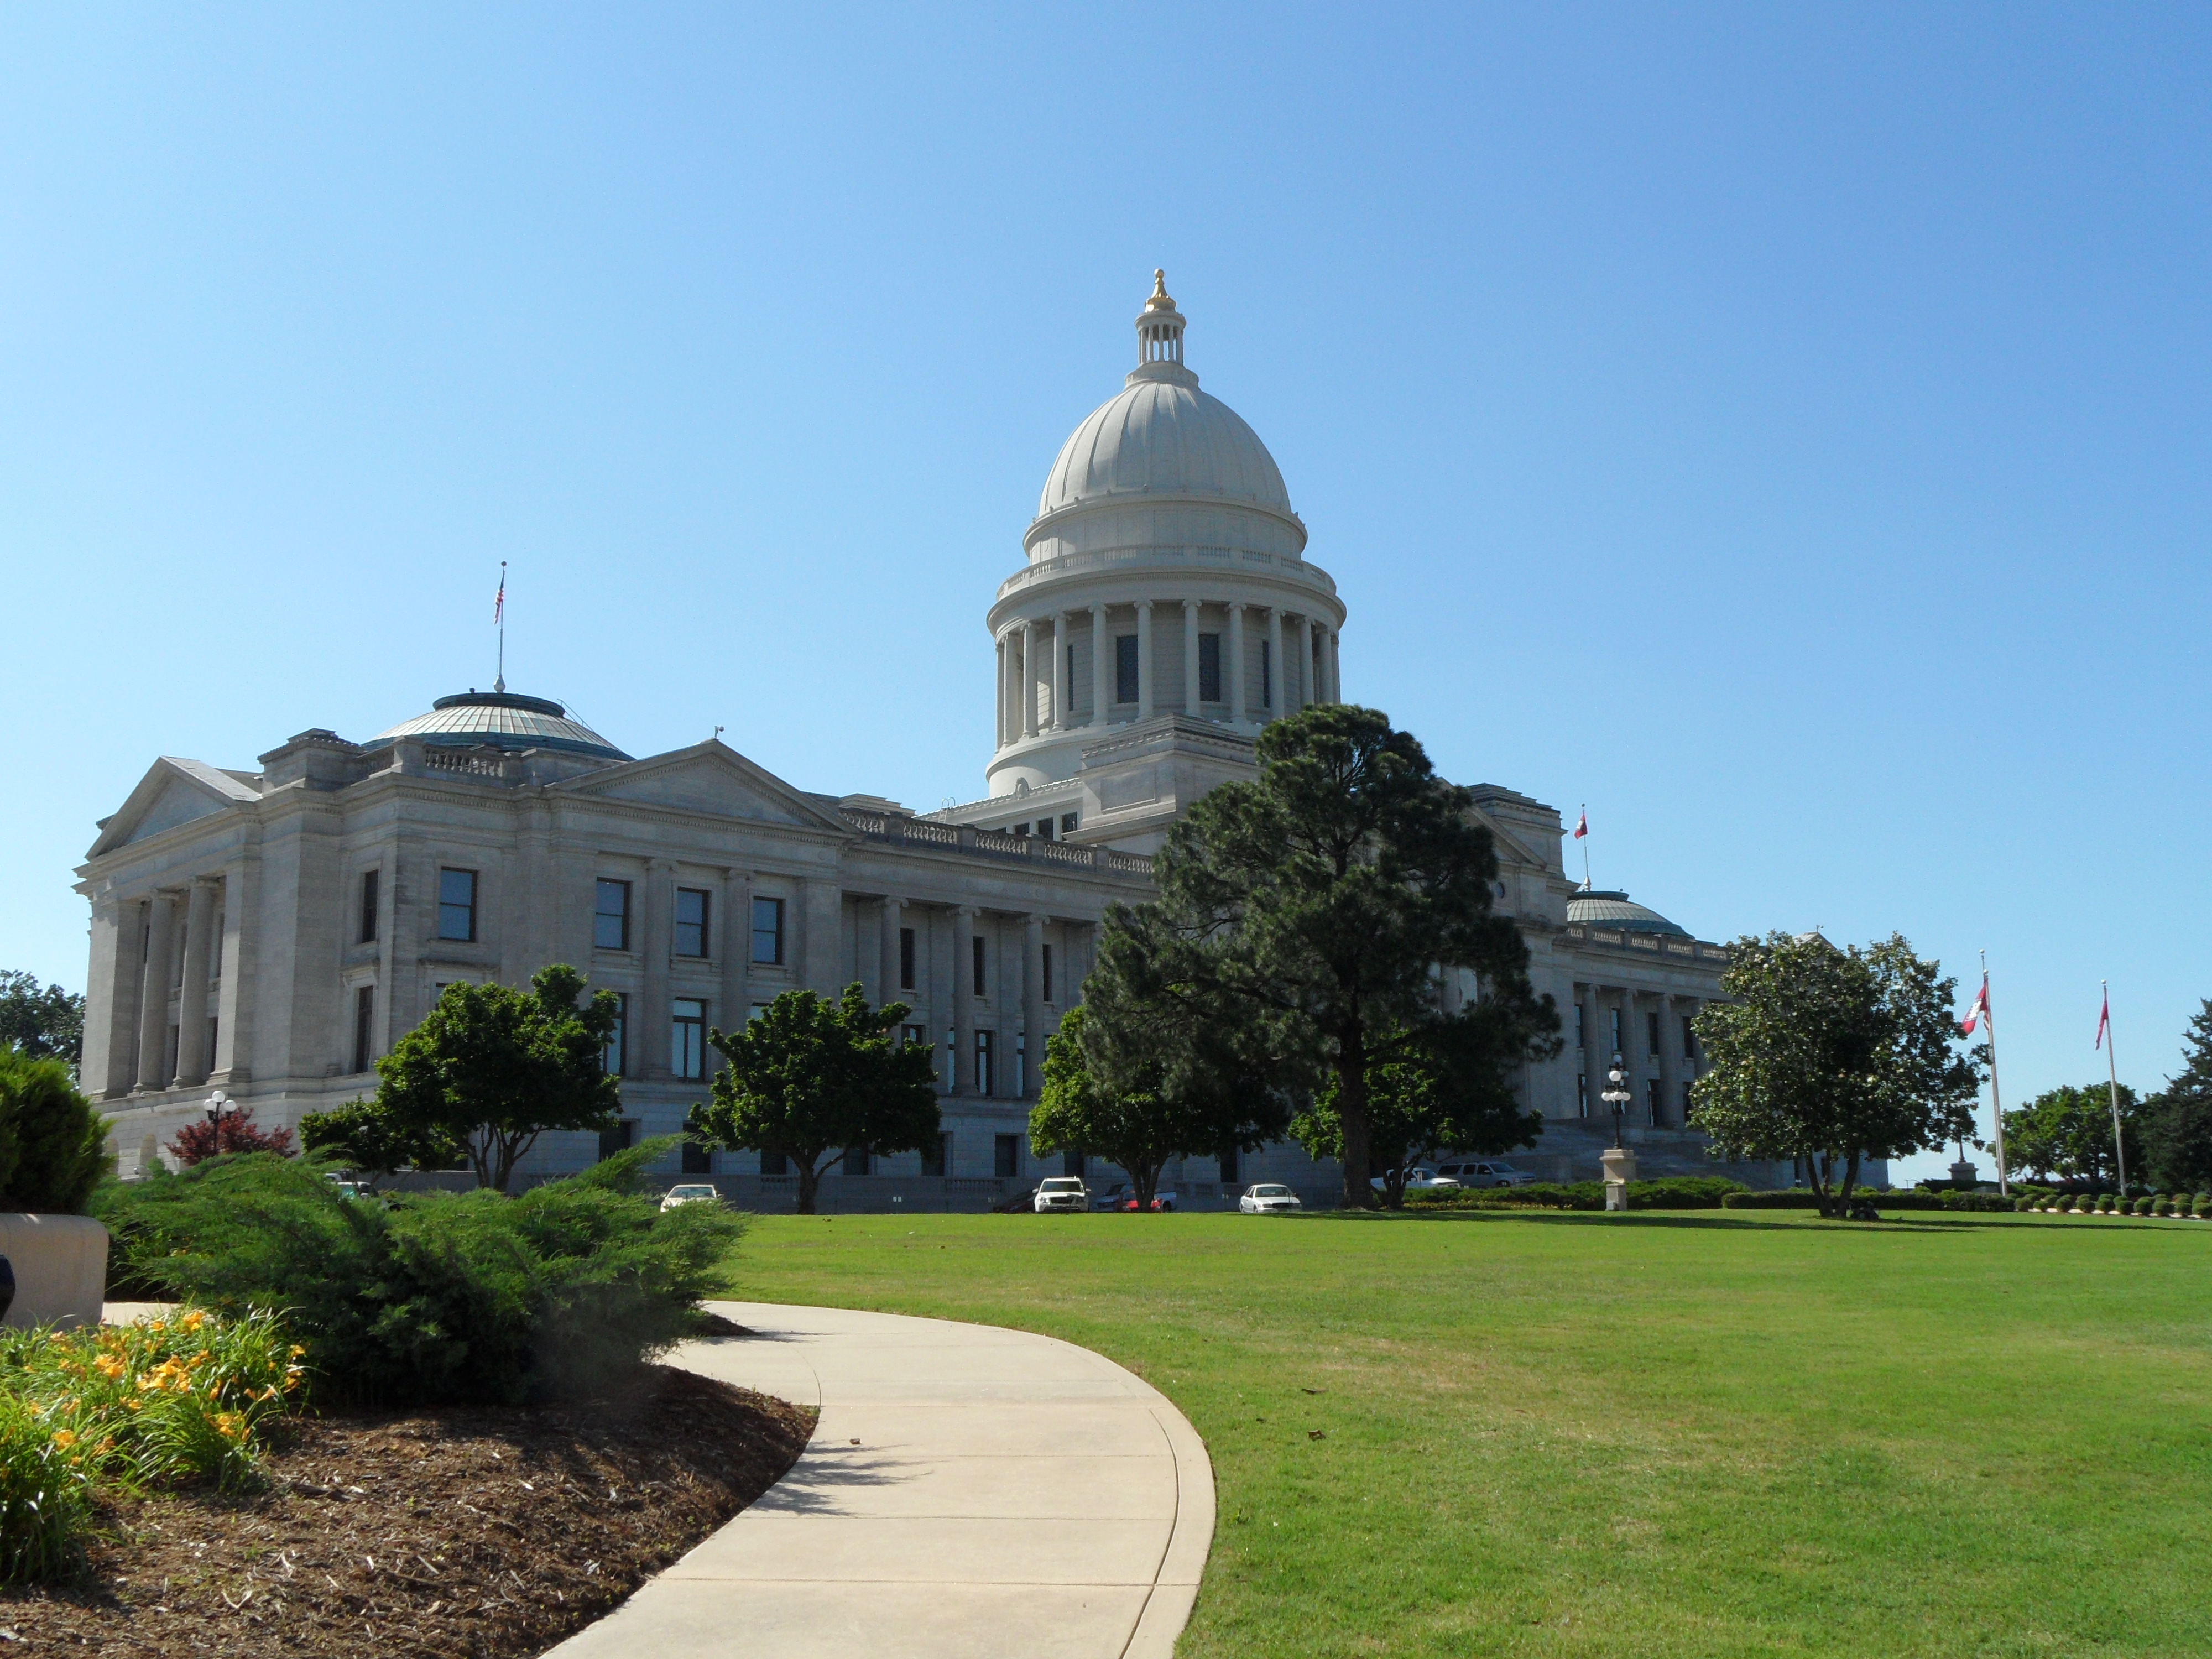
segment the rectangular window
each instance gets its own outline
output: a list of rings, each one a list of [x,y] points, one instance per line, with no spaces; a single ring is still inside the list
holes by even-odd
[[[781,1151],[763,1151],[760,1156],[761,1175],[780,1176],[788,1174],[788,1161],[786,1154]]]
[[[1624,1053],[1624,1038],[1622,1010],[1614,1008],[1606,1011],[1609,1019],[1612,1041],[1611,1044],[1612,1051],[1617,1054]]]
[[[686,1175],[708,1175],[712,1173],[713,1162],[711,1147],[685,1139],[681,1148],[681,1171]]]
[[[1054,1001],[1054,947],[1047,942],[1041,948],[1042,1000],[1048,1003]]]
[[[1233,1145],[1221,1148],[1218,1156],[1220,1179],[1223,1183],[1233,1183],[1238,1179],[1239,1164],[1239,1149]]]
[[[1576,1018],[1576,1047],[1587,1049],[1587,1010],[1582,1004],[1577,1004],[1575,1010]]]
[[[1077,698],[1075,689],[1079,684],[1077,677],[1076,664],[1076,648],[1072,643],[1066,647],[1066,683],[1070,689],[1070,708],[1066,713],[1073,713]]]
[[[593,947],[601,950],[626,951],[629,949],[630,882],[602,878],[597,881]]]
[[[1261,705],[1271,709],[1274,704],[1271,642],[1263,639],[1260,643],[1260,659],[1261,670]]]
[[[1139,655],[1138,637],[1133,634],[1115,636],[1116,702],[1134,704],[1139,701]]]
[[[710,894],[706,890],[678,888],[675,897],[675,933],[674,952],[678,957],[704,958],[711,955],[710,916]]]
[[[1025,821],[1013,825],[1012,833],[1017,836],[1026,837],[1031,834],[1032,827],[1030,823]]]
[[[1223,693],[1221,636],[1217,633],[1201,633],[1199,636],[1199,696],[1201,702],[1217,703],[1226,701]]]
[[[1019,1173],[1019,1136],[1013,1134],[997,1134],[994,1140],[994,1174],[1002,1179],[1017,1177]]]
[[[940,1132],[933,1142],[923,1146],[921,1151],[921,1174],[925,1176],[942,1177],[946,1175],[950,1165],[951,1136],[949,1132]]]
[[[784,902],[779,897],[755,897],[752,902],[751,928],[752,938],[751,959],[756,963],[779,965],[784,963]]]
[[[617,994],[616,1018],[603,1051],[602,1063],[604,1074],[618,1077],[625,1075],[627,1015],[629,999],[628,994]]]
[[[871,1173],[871,1156],[866,1148],[849,1148],[844,1154],[842,1159],[842,1173],[848,1176],[865,1176]]]
[[[599,1132],[599,1158],[604,1159],[627,1150],[635,1144],[638,1123],[637,1120],[626,1119],[620,1121],[611,1127]]]
[[[1085,1175],[1087,1161],[1085,1155],[1079,1152],[1065,1152],[1062,1155],[1062,1172],[1065,1176],[1081,1178]]]
[[[362,985],[356,988],[355,1002],[354,1056],[352,1069],[356,1073],[366,1073],[373,1068],[373,1024],[375,993],[373,985]]]
[[[1037,820],[1036,826],[1036,835],[1040,838],[1048,840],[1054,839],[1054,820],[1049,816]]]
[[[1012,1096],[1018,1099],[1026,1096],[1026,1037],[1024,1033],[1017,1032],[1012,1059]]]
[[[439,892],[438,938],[447,940],[473,942],[477,939],[477,874],[471,871],[448,868],[441,870]]]
[[[994,1094],[993,1033],[988,1030],[978,1030],[975,1034],[975,1085],[978,1096],[989,1098]]]
[[[981,935],[972,939],[973,975],[973,994],[978,997],[987,995],[987,941]]]
[[[364,944],[374,942],[378,939],[380,870],[369,869],[362,872],[361,880],[359,920],[357,942]]]
[[[1685,1060],[1694,1060],[1696,1057],[1696,1046],[1692,1017],[1685,1015],[1681,1018],[1682,1037],[1682,1056]]]
[[[1063,838],[1073,834],[1078,830],[1079,823],[1079,815],[1074,811],[1060,815],[1060,832]]]
[[[678,998],[672,1000],[671,1058],[671,1070],[678,1079],[696,1080],[703,1079],[706,1021],[704,1000]]]
[[[1578,1114],[1579,1117],[1587,1118],[1589,1115],[1589,1098],[1588,1073],[1577,1074],[1577,1087]]]
[[[899,985],[902,989],[913,991],[916,987],[916,935],[915,929],[902,927],[899,931]]]
[[[1648,1054],[1655,1060],[1661,1054],[1662,1048],[1661,1029],[1661,1015],[1656,1011],[1649,1011],[1647,1014]]]
[[[1648,1079],[1647,1091],[1647,1101],[1650,1127],[1661,1127],[1662,1123],[1662,1083],[1658,1079]]]

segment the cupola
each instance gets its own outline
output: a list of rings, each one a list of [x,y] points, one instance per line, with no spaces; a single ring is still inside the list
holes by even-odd
[[[1145,380],[1162,380],[1193,387],[1198,386],[1197,377],[1183,365],[1183,337],[1187,321],[1165,290],[1164,270],[1155,269],[1155,288],[1135,323],[1139,338],[1139,364],[1126,379],[1131,386]]]

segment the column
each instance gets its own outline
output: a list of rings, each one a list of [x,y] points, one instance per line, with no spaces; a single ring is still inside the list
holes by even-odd
[[[1660,1067],[1662,1107],[1661,1118],[1663,1124],[1679,1127],[1683,1118],[1676,1060],[1680,1044],[1679,1028],[1675,1021],[1673,996],[1662,992],[1657,997],[1660,1037],[1657,1057]]]
[[[842,973],[842,889],[834,881],[808,878],[799,882],[799,906],[804,911],[797,960],[803,963],[803,987],[834,1000],[845,988]]]
[[[900,938],[904,900],[887,896],[881,907],[880,955],[881,958],[881,990],[878,1002],[904,999],[904,988],[901,982],[901,961]]]
[[[1624,1122],[1649,1124],[1648,1061],[1639,1054],[1644,1034],[1637,1029],[1640,1013],[1638,994],[1633,987],[1624,987],[1621,993],[1621,1049],[1626,1080],[1623,1086],[1632,1097],[1624,1114]]]
[[[1035,1101],[1039,1096],[1045,1041],[1045,1006],[1042,991],[1042,958],[1045,916],[1032,912],[1024,918],[1022,1001],[1023,1098]]]
[[[1108,607],[1097,603],[1089,609],[1091,620],[1091,647],[1093,662],[1091,725],[1102,731],[1109,721],[1114,690],[1110,678],[1112,672],[1112,642],[1108,631]]]
[[[1675,1029],[1669,1034],[1671,1041],[1678,1044],[1682,1042],[1680,1023],[1682,1018],[1695,1019],[1702,1006],[1702,1000],[1692,997],[1678,999]],[[1684,1081],[1693,1082],[1705,1073],[1705,1066],[1702,1053],[1684,1055]]]
[[[964,1097],[973,1094],[974,1036],[973,970],[975,908],[963,906],[953,910],[953,1048],[951,1093]]]
[[[1583,1045],[1580,1065],[1584,1090],[1577,1111],[1584,1115],[1595,1116],[1603,1109],[1600,1099],[1607,1051],[1604,1049],[1598,990],[1595,983],[1584,983],[1580,995],[1583,1012]]]
[[[1325,634],[1324,651],[1328,687],[1328,700],[1334,704],[1344,702],[1341,688],[1338,631],[1331,628]]]
[[[647,861],[642,894],[641,940],[644,988],[639,1031],[625,1034],[626,1043],[641,1034],[645,1041],[639,1051],[645,1060],[641,1078],[664,1080],[671,1076],[672,1014],[670,988],[672,944],[672,863],[657,859]]]
[[[139,1021],[139,994],[143,982],[141,905],[109,899],[94,906],[82,1077],[86,1088],[98,1091],[97,1098],[114,1098],[129,1093],[135,1081],[136,1036]]]
[[[1067,612],[1055,611],[1053,620],[1053,687],[1051,730],[1057,732],[1068,729],[1073,725],[1068,707],[1072,689],[1072,675],[1068,660],[1068,647],[1071,639]]]
[[[218,1006],[215,1012],[216,1044],[210,1081],[232,1089],[251,1079],[252,992],[256,939],[252,927],[258,871],[258,850],[251,845],[225,870],[219,920],[221,923]],[[380,893],[380,987],[390,983],[391,917],[393,901],[387,878]],[[380,995],[388,1017],[390,998]],[[380,1044],[388,1053],[388,1034]]]
[[[1187,599],[1182,602],[1184,619],[1184,689],[1183,703],[1184,712],[1192,718],[1199,718],[1202,711],[1200,666],[1200,605],[1198,601]]]
[[[146,950],[142,980],[136,1088],[149,1091],[163,1087],[167,1010],[173,950],[173,903],[168,893],[157,891],[149,898]]]
[[[1140,721],[1151,719],[1154,711],[1155,689],[1152,660],[1152,600],[1139,600],[1135,605],[1137,627],[1139,683],[1138,718]]]
[[[1036,693],[1038,680],[1035,667],[1035,647],[1036,626],[1034,621],[1025,619],[1022,624],[1022,663],[1018,678],[1018,695],[1019,701],[1019,731],[1023,738],[1032,738],[1037,735],[1036,713]]]
[[[1297,660],[1297,693],[1291,706],[1293,710],[1301,709],[1317,701],[1314,688],[1313,619],[1309,616],[1301,616],[1297,623],[1295,644]]]
[[[1282,614],[1278,607],[1267,608],[1267,636],[1269,678],[1268,695],[1266,700],[1266,718],[1279,718],[1285,710]]]
[[[994,684],[996,713],[994,741],[996,748],[1002,750],[1006,745],[1007,716],[1009,703],[1008,678],[1008,641],[1002,634],[995,641],[996,663]]]
[[[184,969],[179,1000],[179,1042],[173,1088],[196,1087],[205,1083],[212,1060],[209,1053],[208,1008],[217,884],[209,878],[194,878],[188,889],[184,947]]]
[[[1243,622],[1245,608],[1243,602],[1233,601],[1227,605],[1229,661],[1227,667],[1229,684],[1227,688],[1228,719],[1232,726],[1243,725],[1245,718],[1246,672]]]
[[[751,952],[751,872],[732,867],[725,869],[719,945],[721,958],[722,1005],[719,1019],[709,1023],[731,1034],[742,1031],[751,1017],[749,978]],[[720,1069],[716,1056],[708,1056],[710,1067]]]

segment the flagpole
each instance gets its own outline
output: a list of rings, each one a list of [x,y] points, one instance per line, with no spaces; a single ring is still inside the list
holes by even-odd
[[[2108,1077],[2120,1195],[2124,1198],[2128,1190],[2117,1082],[2115,1043],[2109,1017],[2109,981],[2100,981],[2104,992],[2100,1035],[2108,1056]]]
[[[1581,805],[1579,821],[1583,827],[1582,837],[1584,841],[1585,868],[1585,890],[1594,890],[1590,875],[1589,837],[1587,829],[1587,807],[1585,803]]]
[[[1993,1008],[1984,1007],[1984,1016],[1990,1052],[1991,1093],[1996,1128],[1995,1148],[1997,1159],[2000,1195],[2008,1197],[2009,1192],[1997,1067]],[[1985,950],[1981,952],[1985,991],[1989,981]]]
[[[499,604],[497,607],[498,640],[498,655],[495,689],[496,692],[504,693],[503,660],[504,652],[504,632],[503,595],[507,562],[503,559],[501,562],[501,574],[499,587]]]

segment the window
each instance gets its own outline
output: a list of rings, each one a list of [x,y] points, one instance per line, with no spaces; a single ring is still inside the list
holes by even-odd
[[[1019,1136],[1013,1134],[997,1134],[994,1140],[994,1172],[1000,1178],[1012,1178],[1018,1176],[1020,1158]]]
[[[712,1148],[686,1138],[681,1147],[681,1172],[686,1175],[708,1175],[712,1173],[713,1164]]]
[[[1578,1112],[1579,1117],[1587,1118],[1589,1115],[1589,1082],[1587,1073],[1578,1073],[1577,1080],[1577,1089]]]
[[[848,1148],[842,1158],[842,1174],[848,1176],[866,1176],[871,1173],[870,1152],[865,1148]]]
[[[1694,1060],[1696,1057],[1696,1045],[1692,1017],[1686,1015],[1681,1018],[1682,1038],[1682,1055],[1685,1060]]]
[[[1606,1011],[1609,1018],[1612,1041],[1611,1045],[1613,1052],[1618,1054],[1624,1053],[1623,1010],[1617,1008]]]
[[[624,1119],[599,1133],[599,1158],[604,1159],[627,1150],[635,1143],[636,1132],[639,1126],[637,1120]]]
[[[1681,1095],[1680,1108],[1682,1114],[1681,1122],[1686,1126],[1692,1103],[1692,1085],[1686,1082],[1681,1086]]]
[[[1073,834],[1079,826],[1079,816],[1076,811],[1061,814],[1060,821],[1060,828],[1062,837]]]
[[[1647,1054],[1656,1060],[1663,1050],[1661,1031],[1661,1016],[1656,1010],[1647,1012]]]
[[[678,888],[675,897],[675,956],[703,959],[711,954],[710,917],[710,894],[706,890]]]
[[[779,965],[784,963],[784,902],[779,897],[754,897],[751,908],[752,961],[757,963]]]
[[[1013,825],[1012,833],[1017,836],[1027,837],[1031,834],[1032,825],[1027,821]]]
[[[975,1033],[975,1082],[976,1092],[980,1097],[989,1097],[994,1094],[993,1033],[988,1030],[979,1030]]]
[[[951,1161],[951,1135],[950,1132],[940,1132],[933,1143],[926,1144],[921,1150],[921,1173],[925,1176],[944,1177],[947,1173]]]
[[[899,983],[902,989],[911,990],[916,988],[916,962],[917,948],[915,929],[902,927],[899,930]]]
[[[1024,1033],[1017,1032],[1013,1056],[1012,1096],[1018,1099],[1026,1095],[1026,1038]]]
[[[626,952],[629,949],[630,882],[604,878],[598,879],[593,943],[596,949]]]
[[[1271,709],[1273,706],[1273,669],[1271,642],[1263,639],[1260,643],[1260,659],[1261,670],[1261,705]]]
[[[603,1051],[602,1063],[604,1074],[618,1077],[625,1074],[627,1014],[629,999],[628,994],[617,994],[616,1018]]]
[[[1075,647],[1071,643],[1066,648],[1066,684],[1071,688],[1069,713],[1073,712],[1073,705],[1076,700],[1073,689],[1079,684],[1077,674]]]
[[[353,1072],[358,1073],[371,1071],[373,1060],[373,1022],[375,991],[373,985],[363,985],[357,988],[355,997],[354,1048]]]
[[[1138,637],[1133,634],[1115,637],[1116,702],[1120,703],[1137,703],[1139,700],[1139,655]]]
[[[439,892],[438,938],[447,940],[473,942],[477,939],[477,874],[471,871],[448,868],[441,870]]]
[[[788,1173],[787,1156],[781,1151],[765,1150],[760,1155],[760,1170],[763,1176],[783,1176]]]
[[[1066,1152],[1062,1154],[1063,1176],[1080,1179],[1086,1174],[1086,1156],[1079,1152]]]
[[[1662,1123],[1662,1085],[1660,1079],[1648,1079],[1647,1091],[1647,1102],[1650,1122],[1652,1127],[1661,1127]]]
[[[1041,946],[1042,984],[1042,1000],[1048,1003],[1053,1002],[1054,991],[1054,951],[1052,944],[1047,943]]]
[[[671,1068],[676,1078],[695,1081],[704,1077],[705,1018],[706,1003],[700,1000],[678,998],[672,1000]]]
[[[1219,1177],[1223,1183],[1234,1183],[1239,1177],[1239,1150],[1234,1145],[1223,1146],[1218,1153]]]
[[[1587,1008],[1578,1003],[1576,1006],[1576,1044],[1578,1048],[1587,1048]]]
[[[361,878],[359,921],[356,941],[364,944],[374,942],[378,939],[380,870],[373,868],[363,872]]]
[[[1047,817],[1037,820],[1036,827],[1036,834],[1039,838],[1049,840],[1053,839],[1054,822],[1052,817]]]
[[[1224,701],[1222,684],[1221,636],[1217,633],[1201,633],[1199,636],[1199,701],[1202,702],[1221,702]]]
[[[973,975],[973,994],[980,997],[987,994],[987,941],[981,935],[972,939]]]

